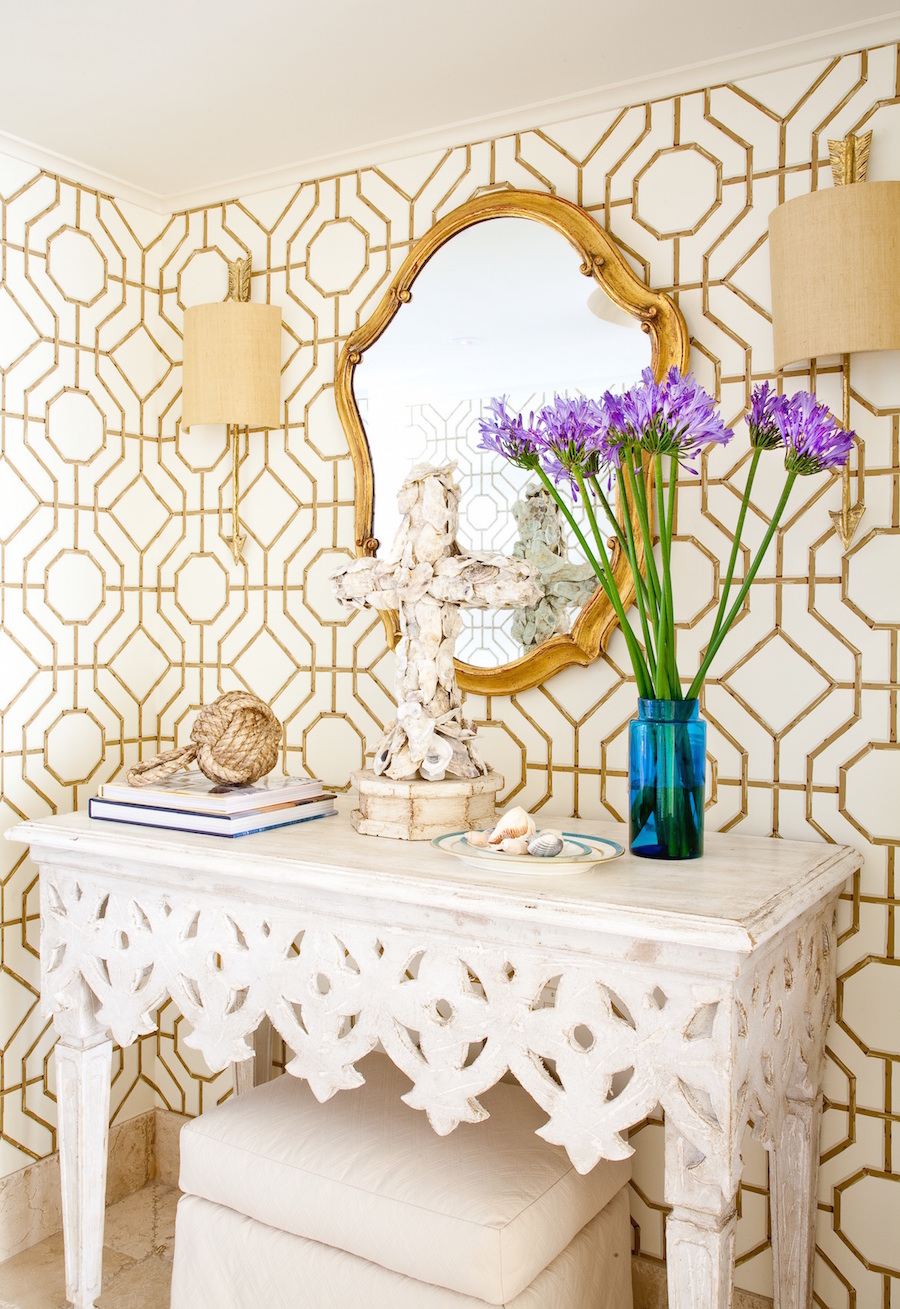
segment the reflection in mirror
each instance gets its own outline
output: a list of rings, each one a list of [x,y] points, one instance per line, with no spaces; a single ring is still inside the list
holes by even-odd
[[[458,544],[466,551],[518,554],[531,560],[540,570],[546,594],[540,605],[524,612],[467,610],[456,657],[480,668],[494,668],[520,657],[555,633],[568,631],[574,616],[593,592],[593,574],[583,561],[567,553],[570,533],[533,474],[513,468],[488,451],[479,450],[478,423],[493,396],[506,395],[513,410],[537,411],[556,394],[594,396],[630,385],[651,361],[651,344],[639,321],[618,308],[597,284],[583,275],[579,255],[560,232],[532,219],[502,216],[467,227],[438,249],[416,279],[412,298],[368,351],[354,379],[355,394],[371,453],[375,491],[373,532],[384,554],[397,530],[397,492],[412,463],[456,461],[461,494]]]

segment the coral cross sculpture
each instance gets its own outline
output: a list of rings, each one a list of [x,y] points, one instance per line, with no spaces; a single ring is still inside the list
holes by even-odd
[[[525,652],[535,649],[552,636],[570,631],[572,611],[580,609],[593,595],[597,586],[597,578],[590,564],[576,564],[569,560],[563,516],[550,493],[540,483],[530,483],[513,506],[512,512],[519,531],[519,539],[513,549],[514,556],[527,559],[537,571],[544,597],[538,604],[517,611],[511,627],[512,639],[521,643]]]
[[[488,771],[475,744],[476,726],[464,717],[454,662],[455,643],[462,627],[461,606],[485,609],[522,608],[537,604],[542,594],[535,568],[526,561],[499,554],[462,554],[456,544],[459,492],[453,478],[455,463],[415,466],[397,496],[402,523],[387,559],[357,559],[331,575],[336,598],[347,608],[399,609],[400,627],[396,669],[397,717],[376,749],[373,771],[398,781],[419,776],[433,782],[445,777],[473,778]]]

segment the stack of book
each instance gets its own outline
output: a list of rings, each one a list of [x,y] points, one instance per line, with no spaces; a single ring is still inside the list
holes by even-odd
[[[251,784],[236,786],[223,786],[210,781],[202,773],[181,773],[158,783],[135,787],[122,780],[101,784],[97,797],[89,800],[89,816],[95,819],[228,837],[236,837],[336,814],[335,795],[326,791],[319,780],[293,777],[268,777]]]

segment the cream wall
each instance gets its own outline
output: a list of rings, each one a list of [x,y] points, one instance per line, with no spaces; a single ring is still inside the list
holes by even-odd
[[[750,382],[773,376],[766,237],[767,214],[782,199],[829,183],[826,137],[873,128],[871,177],[900,177],[898,49],[890,46],[772,75],[160,219],[5,158],[0,160],[2,206],[0,540],[3,556],[0,686],[3,824],[77,806],[126,762],[187,735],[198,703],[242,685],[269,699],[286,726],[286,764],[343,786],[390,713],[391,664],[379,620],[338,612],[326,576],[353,545],[352,470],[333,402],[334,364],[344,337],[371,309],[412,242],[452,207],[489,185],[550,189],[587,207],[619,240],[644,278],[677,297],[692,335],[692,367],[735,421],[746,407]],[[816,1290],[827,1309],[900,1305],[898,1110],[891,1076],[900,1057],[900,980],[894,936],[900,745],[897,738],[900,503],[900,391],[894,358],[855,360],[852,421],[865,440],[867,514],[853,551],[843,559],[828,518],[840,491],[822,478],[804,484],[706,688],[713,787],[711,827],[857,844],[867,863],[843,909],[838,1020],[830,1037]],[[522,802],[595,816],[624,814],[625,728],[635,702],[621,640],[606,659],[516,697],[469,701],[483,725],[483,749]],[[282,305],[285,429],[252,437],[241,469],[247,564],[234,567],[228,543],[229,463],[221,433],[179,433],[182,307],[224,294],[226,258],[253,254],[253,297]],[[54,1149],[52,1041],[38,1014],[36,875],[20,847],[2,844],[0,1176]],[[742,483],[746,445],[741,437],[680,489],[677,533],[682,668],[693,667],[706,631]],[[183,1043],[183,1022],[168,1005],[161,1034],[122,1054],[112,1095],[118,1118],[158,1103],[191,1113],[227,1092],[227,1077],[210,1078]],[[741,1286],[770,1291],[765,1156],[748,1147],[739,1236]],[[638,1132],[633,1210],[642,1251],[662,1254],[661,1128],[653,1122]],[[747,537],[759,540],[779,479],[761,483]],[[827,368],[816,381],[821,395],[838,405],[838,378]],[[673,870],[690,894],[690,868]]]

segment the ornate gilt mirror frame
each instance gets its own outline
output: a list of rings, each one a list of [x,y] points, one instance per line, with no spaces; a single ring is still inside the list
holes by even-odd
[[[499,217],[529,218],[555,229],[569,241],[582,260],[580,272],[596,281],[616,305],[640,321],[652,344],[652,366],[658,380],[674,365],[686,372],[689,352],[687,327],[677,305],[665,294],[653,292],[634,274],[614,241],[587,212],[571,202],[540,192],[504,190],[478,196],[449,213],[414,244],[372,315],[347,338],[337,365],[335,390],[338,413],[349,443],[355,477],[355,542],[357,557],[373,556],[379,543],[373,537],[374,481],[370,448],[354,392],[354,372],[404,304],[411,300],[414,281],[432,256],[459,232],[475,224]],[[568,665],[588,665],[606,648],[618,620],[610,602],[599,587],[573,623],[571,633],[555,635],[522,657],[494,668],[483,668],[457,661],[458,682],[463,689],[482,694],[508,694],[538,685]],[[618,588],[627,607],[635,595],[626,557],[614,539],[610,541],[611,559]],[[397,612],[382,611],[389,644],[395,646],[400,635]],[[639,525],[635,521],[635,538],[641,540]]]

